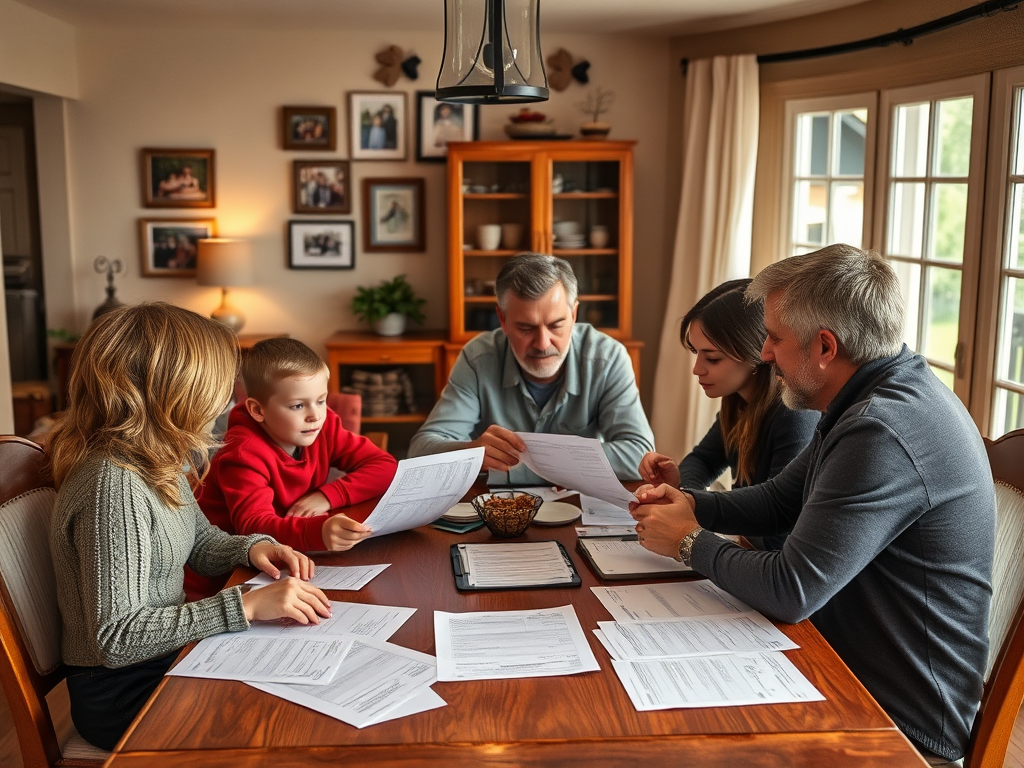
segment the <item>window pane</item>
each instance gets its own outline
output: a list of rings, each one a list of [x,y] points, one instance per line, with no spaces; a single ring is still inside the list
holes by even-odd
[[[926,299],[927,303],[923,352],[930,359],[954,366],[954,355],[957,344],[961,282],[961,271],[933,267],[926,270],[927,282]]]
[[[1007,240],[1007,265],[1012,269],[1024,269],[1024,183],[1011,184],[1010,203],[1007,213],[1008,225]]]
[[[966,222],[966,214],[968,189],[967,184],[939,183],[934,186],[934,203],[932,209],[932,217],[930,239],[931,256],[936,259],[945,260],[962,263],[963,257]]]
[[[838,134],[835,153],[838,159],[836,175],[863,176],[864,170],[864,158],[866,139],[866,130],[867,110],[855,110],[836,113],[836,127]]]
[[[894,183],[892,187],[892,197],[889,236],[888,253],[894,255],[920,257],[922,253],[922,243],[924,216],[925,183]]]
[[[845,243],[862,248],[863,209],[863,182],[842,181],[832,183],[830,230],[827,243]]]
[[[998,348],[996,366],[997,376],[1002,379],[1024,385],[1024,279],[1010,278],[1005,282],[1006,293],[1002,310],[999,334],[1000,343]]]
[[[808,113],[797,116],[797,144],[795,172],[797,176],[825,175],[827,170],[829,114]]]
[[[950,390],[954,390],[954,376],[952,372],[935,366],[930,366],[931,370],[942,383],[947,386]]]
[[[1009,432],[1024,427],[1024,396],[1012,391],[996,387],[995,405],[991,434],[991,439],[996,439]]]
[[[826,213],[826,185],[822,182],[801,181],[796,183],[795,200],[794,204],[795,210],[793,239],[794,243],[824,245]]]
[[[895,128],[892,175],[898,177],[922,177],[926,175],[929,117],[929,103],[897,106],[895,112]]]
[[[968,176],[970,156],[973,97],[939,101],[936,105],[937,130],[935,175],[964,177]]]
[[[891,264],[898,277],[905,308],[905,316],[904,341],[912,350],[919,351],[918,338],[920,307],[920,279],[921,269],[919,264],[892,260]]]
[[[1015,116],[1016,118],[1016,145],[1015,156],[1012,166],[1014,169],[1013,173],[1017,175],[1024,175],[1024,87],[1017,89],[1016,94]]]

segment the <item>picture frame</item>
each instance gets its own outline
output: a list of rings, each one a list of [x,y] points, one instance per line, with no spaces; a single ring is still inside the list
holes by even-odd
[[[362,180],[362,219],[364,252],[423,252],[425,248],[425,184],[423,178],[367,178]]]
[[[282,111],[282,148],[288,150],[335,151],[337,143],[336,107],[298,106],[283,106]]]
[[[445,162],[447,158],[447,142],[452,141],[476,141],[479,135],[479,105],[471,105],[437,101],[434,91],[417,91],[416,158],[418,162]]]
[[[293,213],[337,214],[347,214],[351,212],[351,178],[349,161],[341,160],[295,160],[293,164],[292,184],[293,190]]]
[[[354,222],[350,220],[290,220],[288,224],[288,239],[289,269],[355,269],[355,229]]]
[[[152,208],[198,208],[215,206],[215,151],[211,149],[187,149],[143,148],[141,152],[141,172],[143,207]]]
[[[216,236],[216,220],[212,218],[163,218],[157,219],[145,218],[140,220],[141,255],[142,277],[155,277],[195,278],[198,240]]]
[[[407,156],[407,95],[403,92],[348,92],[350,154],[350,160],[405,160]]]

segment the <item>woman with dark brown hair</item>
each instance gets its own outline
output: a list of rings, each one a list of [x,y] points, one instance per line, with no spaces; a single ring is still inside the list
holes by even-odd
[[[677,466],[671,458],[654,452],[645,455],[639,466],[640,475],[647,483],[666,483],[678,487],[707,488],[727,468],[731,469],[734,487],[759,484],[778,474],[809,442],[820,415],[814,411],[791,411],[781,403],[781,388],[769,365],[761,361],[760,354],[766,335],[761,305],[744,301],[744,291],[751,282],[749,278],[725,282],[706,294],[683,318],[680,335],[682,344],[696,355],[693,372],[708,398],[722,398],[720,411],[711,428],[700,442]],[[751,542],[766,549],[781,548],[786,532]]]

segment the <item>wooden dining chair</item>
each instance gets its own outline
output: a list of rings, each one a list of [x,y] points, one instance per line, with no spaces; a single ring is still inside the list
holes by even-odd
[[[56,493],[42,472],[43,454],[41,447],[25,439],[12,436],[0,436],[0,679],[11,710],[25,768],[49,768],[53,766],[100,766],[110,753],[91,746],[75,732],[63,744],[58,738],[45,696],[64,679],[67,671],[61,659],[61,618],[57,602],[55,575],[49,548],[49,529]]]
[[[989,623],[990,655],[981,704],[975,720],[964,768],[1002,768],[1008,744],[1024,695],[1024,565],[1021,554],[1024,549],[1024,429],[1018,429],[994,441],[985,442],[995,484],[996,506],[996,538],[992,580],[993,594]]]

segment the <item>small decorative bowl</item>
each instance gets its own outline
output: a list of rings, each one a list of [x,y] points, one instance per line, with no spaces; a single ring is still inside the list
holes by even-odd
[[[513,538],[522,535],[527,529],[540,508],[542,500],[539,496],[523,491],[501,491],[497,492],[482,494],[471,500],[472,505],[491,533],[498,537]]]
[[[557,132],[553,120],[547,120],[542,122],[512,122],[505,124],[504,129],[507,135],[513,138],[539,138],[551,136]]]

